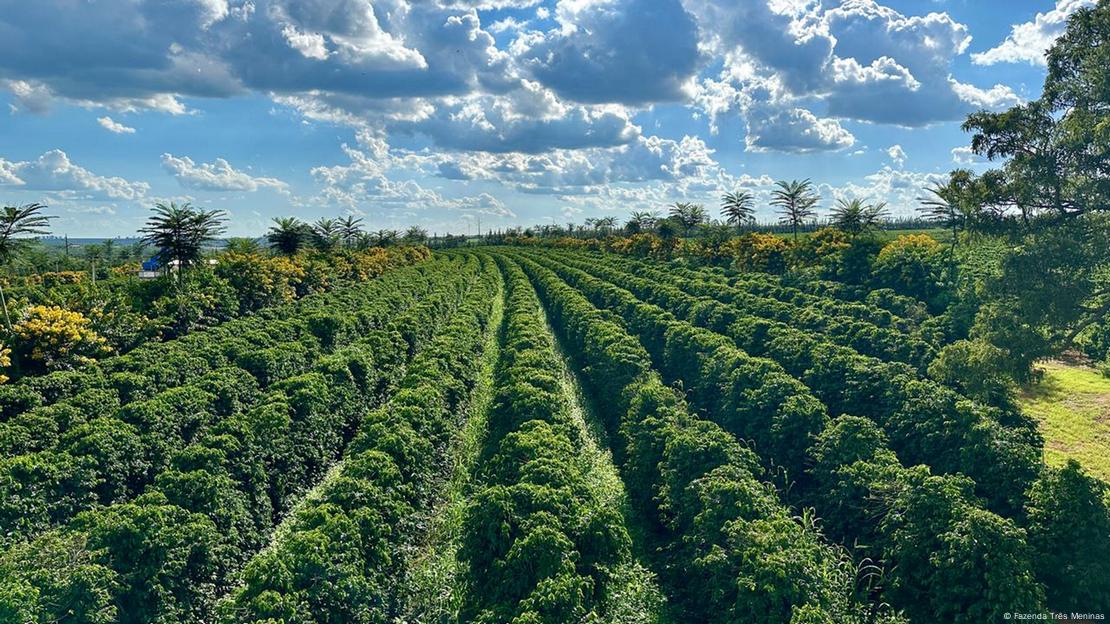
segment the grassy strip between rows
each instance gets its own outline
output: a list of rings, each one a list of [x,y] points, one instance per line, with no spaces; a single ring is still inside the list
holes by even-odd
[[[1037,384],[1022,390],[1019,397],[1023,410],[1038,421],[1041,431],[1045,438],[1045,459],[1050,465],[1062,466],[1070,459],[1075,459],[1093,475],[1110,483],[1110,379],[1092,368],[1056,361],[1037,364],[1044,372],[1044,378]]]
[[[444,485],[440,490],[427,532],[405,573],[400,620],[406,622],[448,623],[457,619],[461,598],[457,590],[460,565],[457,555],[469,492],[473,487],[472,475],[484,441],[488,422],[488,413],[494,394],[494,372],[500,357],[504,323],[505,291],[500,279],[490,317],[490,327],[479,363],[478,381],[473,391],[465,423],[451,442],[449,474]],[[492,270],[500,277],[499,269]]]
[[[474,489],[464,515],[458,557],[461,563],[459,621],[489,623],[518,622],[658,622],[662,601],[647,571],[636,563],[621,504],[620,483],[589,435],[581,414],[575,412],[573,390],[566,378],[535,293],[521,269],[502,262],[507,284],[504,343],[495,374],[495,395],[489,411],[487,433],[475,466]]]
[[[133,501],[84,512],[64,527],[46,532],[30,542],[16,544],[0,557],[0,621],[156,622],[212,621],[214,604],[246,560],[261,548],[284,512],[323,476],[331,463],[343,450],[356,422],[379,400],[383,385],[392,385],[404,366],[437,327],[449,318],[480,272],[476,260],[440,265],[448,276],[438,288],[395,319],[388,330],[377,331],[319,361],[309,372],[272,385],[255,407],[211,424],[189,445],[178,449],[148,490]]]

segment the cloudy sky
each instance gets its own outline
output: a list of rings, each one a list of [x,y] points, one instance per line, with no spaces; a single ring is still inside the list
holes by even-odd
[[[390,0],[0,0],[0,202],[7,205],[41,200],[57,215],[54,231],[80,237],[132,234],[155,201],[185,201],[230,212],[232,235],[260,234],[274,216],[363,216],[371,229],[420,225],[437,232],[568,221],[662,207],[679,199],[716,206],[721,192],[745,187],[764,197],[774,179],[810,177],[821,185],[825,209],[844,194],[886,200],[897,212],[910,213],[921,186],[957,166],[983,167],[970,156],[959,122],[972,110],[1004,108],[1039,95],[1044,73],[1043,51],[1059,33],[1067,16],[1092,0]]]

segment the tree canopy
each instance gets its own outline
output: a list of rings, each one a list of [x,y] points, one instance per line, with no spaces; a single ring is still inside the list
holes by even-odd
[[[161,260],[168,266],[170,262],[177,261],[184,268],[200,262],[204,246],[212,241],[225,231],[224,223],[226,219],[224,211],[198,209],[187,203],[180,205],[172,202],[168,204],[157,203],[153,214],[139,231],[144,234],[143,241],[158,248]]]
[[[810,179],[805,180],[781,181],[775,182],[778,188],[772,192],[771,204],[779,209],[782,223],[790,225],[795,239],[797,239],[799,227],[815,215],[815,208],[820,199]]]
[[[1069,19],[1065,31],[1047,53],[1048,68],[1041,97],[1003,112],[981,112],[971,115],[962,127],[972,133],[971,150],[1000,166],[978,175],[959,170],[952,173],[948,184],[937,197],[946,203],[930,207],[953,226],[1002,235],[1011,247],[996,276],[986,280],[987,301],[978,316],[974,333],[1007,352],[1007,367],[1018,379],[1027,377],[1033,360],[1069,349],[1086,329],[1107,320],[1110,310],[1110,168],[1110,0],[1101,0],[1097,5],[1077,10]]]

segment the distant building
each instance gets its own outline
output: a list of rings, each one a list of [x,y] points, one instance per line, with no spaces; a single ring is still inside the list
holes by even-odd
[[[136,273],[139,279],[157,279],[162,273],[161,269],[162,265],[157,256],[156,256],[142,262],[140,270]]]
[[[144,280],[155,279],[159,277],[164,273],[164,269],[167,265],[163,265],[158,256],[155,256],[141,263],[140,269],[137,273],[138,278]],[[168,272],[176,272],[180,263],[178,260],[172,260],[168,265]],[[213,258],[209,258],[204,262],[211,266],[218,264],[217,260]]]

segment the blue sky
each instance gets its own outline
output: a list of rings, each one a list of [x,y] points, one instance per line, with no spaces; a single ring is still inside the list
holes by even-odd
[[[1045,49],[1060,32],[1068,15],[1094,0],[412,0],[0,0],[0,201],[7,205],[37,201],[49,204],[56,235],[109,236],[133,234],[156,201],[184,201],[229,212],[231,235],[261,235],[272,217],[362,216],[369,230],[419,225],[435,232],[574,221],[695,200],[715,209],[721,192],[747,187],[758,195],[762,219],[774,217],[765,200],[774,179],[809,178],[820,184],[825,210],[840,196],[888,201],[896,213],[911,213],[921,188],[957,166],[984,167],[965,150],[969,139],[958,128],[965,115],[979,109],[1002,109],[1040,95]]]

